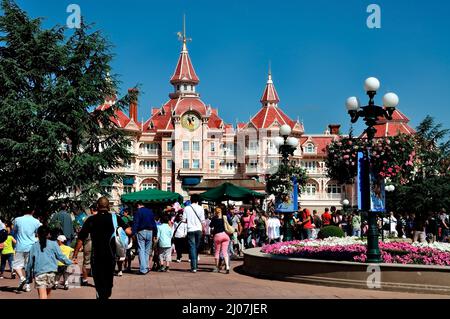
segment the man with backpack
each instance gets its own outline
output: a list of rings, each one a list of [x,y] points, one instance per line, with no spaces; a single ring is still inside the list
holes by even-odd
[[[131,236],[132,232],[130,227],[124,223],[122,219],[115,214],[109,213],[109,200],[105,197],[100,197],[97,202],[97,214],[89,217],[85,222],[79,234],[76,246],[73,255],[73,262],[77,265],[77,258],[78,254],[84,242],[90,234],[92,242],[91,268],[98,299],[108,299],[112,293],[114,272],[117,254],[116,252],[117,248],[116,232],[120,228],[125,231],[126,235]]]
[[[189,253],[191,265],[191,272],[196,273],[198,268],[198,251],[204,229],[205,217],[204,209],[198,204],[200,199],[196,193],[191,196],[191,205],[185,207],[183,214],[183,222],[187,222],[187,235],[188,239]]]

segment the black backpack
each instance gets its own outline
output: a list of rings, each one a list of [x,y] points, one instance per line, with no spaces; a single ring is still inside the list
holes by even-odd
[[[0,243],[4,243],[8,237],[8,233],[6,229],[4,229],[0,231]]]

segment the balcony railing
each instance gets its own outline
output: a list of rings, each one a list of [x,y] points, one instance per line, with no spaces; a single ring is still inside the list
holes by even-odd
[[[156,150],[142,150],[140,153],[141,156],[158,156],[160,153],[160,151],[155,149]]]
[[[258,169],[260,169],[256,166],[251,166],[247,165],[246,168],[246,173],[254,173],[258,172]]]
[[[235,169],[220,169],[220,173],[223,174],[236,174],[237,170]]]
[[[312,194],[302,193],[300,197],[301,200],[343,200],[345,196],[343,193],[320,193]]]
[[[258,155],[259,153],[259,149],[247,149],[246,151],[246,155]]]

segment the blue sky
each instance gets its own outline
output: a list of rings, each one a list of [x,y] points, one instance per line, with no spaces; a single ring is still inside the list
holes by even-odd
[[[344,106],[347,96],[358,95],[364,102],[363,80],[370,76],[377,76],[382,84],[377,101],[381,103],[381,96],[388,91],[395,91],[400,97],[399,109],[411,119],[411,124],[415,127],[428,113],[450,129],[450,1],[442,0],[377,0],[365,1],[361,0],[271,1],[264,0],[254,1],[173,0],[169,1],[137,0],[39,0],[18,0],[19,5],[31,15],[45,17],[45,27],[66,23],[66,6],[77,2],[88,22],[95,22],[95,29],[100,29],[115,46],[114,72],[120,75],[122,93],[136,84],[141,84],[142,92],[139,105],[139,117],[148,118],[151,107],[160,106],[168,99],[168,94],[172,89],[168,81],[175,68],[181,46],[175,34],[182,29],[182,14],[186,14],[188,35],[194,39],[188,46],[193,63],[201,81],[198,89],[204,102],[218,108],[219,113],[226,122],[246,121],[260,109],[259,101],[267,78],[268,60],[272,61],[273,78],[281,100],[280,106],[291,118],[303,120],[307,133],[322,133],[329,123],[341,123],[344,132],[348,132],[350,122]],[[366,25],[367,5],[375,3],[381,6],[381,29],[369,29]]]

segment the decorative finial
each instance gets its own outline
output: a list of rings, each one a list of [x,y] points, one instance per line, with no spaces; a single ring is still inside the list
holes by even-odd
[[[268,80],[267,82],[268,84],[273,83],[272,78],[271,65],[271,61],[269,60],[268,76]]]
[[[186,23],[185,14],[183,14],[183,31],[181,32],[177,32],[178,37],[179,41],[182,41],[183,45],[182,50],[183,52],[187,52],[187,47],[186,45],[187,41],[192,41],[192,39],[191,38],[187,38],[186,33]]]

